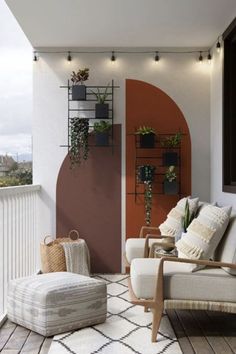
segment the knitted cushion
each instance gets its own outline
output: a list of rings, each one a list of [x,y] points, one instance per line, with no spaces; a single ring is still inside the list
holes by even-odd
[[[197,211],[199,198],[195,198],[191,199],[188,197],[186,198],[182,198],[182,199],[178,201],[177,205],[172,209],[171,210],[167,216],[167,218],[159,227],[160,230],[162,235],[173,236],[178,240],[181,236],[183,229],[182,224],[182,220],[185,213],[185,207],[187,198],[188,199],[190,212],[195,212]]]
[[[178,252],[179,257],[185,258],[196,259],[209,259],[213,256],[214,252],[222,237],[225,231],[228,224],[231,211],[231,207],[226,207],[220,208],[216,206],[210,205],[206,205],[200,212],[197,218],[192,221],[187,230],[187,232],[176,244]],[[196,270],[203,267],[190,265],[191,270]]]
[[[32,276],[11,281],[9,285],[7,313],[10,320],[44,336],[48,336],[104,322],[106,318],[107,302],[106,284],[104,282],[81,275],[65,272],[58,272]]]

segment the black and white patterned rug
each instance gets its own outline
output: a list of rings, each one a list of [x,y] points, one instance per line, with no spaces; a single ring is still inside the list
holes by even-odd
[[[96,278],[105,280],[107,284],[108,298],[108,310],[107,319],[105,323],[97,325],[55,336],[48,354],[143,354],[182,354],[181,350],[170,323],[167,315],[163,315],[158,336],[158,340],[155,344],[151,342],[151,332],[152,316],[151,312],[145,313],[143,307],[130,304],[129,299],[127,281],[128,275],[97,275]]]

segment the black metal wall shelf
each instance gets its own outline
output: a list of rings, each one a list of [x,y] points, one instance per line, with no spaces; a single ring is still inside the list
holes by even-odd
[[[141,148],[140,146],[139,135],[133,133],[128,135],[134,137],[135,151],[135,188],[134,193],[133,191],[126,194],[135,196],[135,202],[137,202],[137,195],[144,195],[144,192],[140,192],[140,187],[145,184],[142,182],[140,183],[137,176],[138,166],[147,163],[148,160],[151,160],[153,165],[158,169],[168,168],[168,166],[163,165],[163,158],[162,154],[165,152],[178,152],[178,164],[179,165],[175,166],[177,175],[177,182],[179,186],[179,190],[178,194],[172,195],[174,197],[178,196],[179,198],[182,196],[181,189],[181,141],[179,146],[175,147],[168,147],[162,146],[158,138],[155,139],[155,148]],[[155,176],[162,178],[162,181],[158,180],[154,180],[152,184],[161,186],[162,192],[152,192],[153,195],[165,195],[163,186],[164,180],[165,172],[155,172]],[[165,137],[173,136],[177,132],[169,132],[165,133],[158,133],[158,136]],[[145,163],[140,162],[143,160],[146,160]],[[143,152],[146,155],[139,155]],[[181,134],[183,139],[183,137],[185,134]],[[138,130],[135,127],[134,131]]]
[[[89,121],[108,120],[111,122],[110,144],[109,147],[111,147],[113,153],[114,141],[114,89],[120,88],[120,86],[114,86],[114,80],[112,80],[110,85],[107,90],[107,94],[108,98],[106,98],[105,103],[109,103],[110,107],[109,108],[109,117],[105,118],[97,118],[90,113],[95,113],[95,107],[94,102],[97,102],[97,99],[93,98],[94,93],[88,91],[91,89],[97,89],[101,90],[101,94],[108,87],[103,85],[98,86],[94,85],[86,85],[86,100],[71,100],[72,92],[72,85],[70,85],[70,81],[68,79],[68,84],[60,86],[60,88],[67,89],[68,110],[68,114],[67,119],[68,119],[67,130],[67,144],[60,145],[60,147],[67,148],[69,152],[71,146],[70,141],[70,131],[71,121],[75,118],[82,118],[89,119]],[[94,144],[89,144],[89,146],[98,147]],[[90,123],[89,128],[91,129],[94,127]],[[78,116],[83,113],[84,117]],[[85,107],[81,107],[82,104],[87,106]],[[77,103],[78,107],[74,107]],[[97,146],[100,147],[107,147],[105,146]],[[87,112],[90,115],[86,115]],[[75,115],[72,117],[71,115]]]

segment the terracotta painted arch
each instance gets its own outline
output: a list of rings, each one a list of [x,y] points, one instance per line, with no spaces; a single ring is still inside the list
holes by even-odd
[[[157,171],[160,175],[156,176],[153,188],[153,193],[162,193],[163,172],[165,172],[166,167],[161,167],[161,158],[162,154],[161,149],[154,149],[153,151],[135,150],[135,139],[134,132],[140,125],[153,126],[160,138],[161,134],[174,133],[180,130],[184,134],[181,146],[181,166],[180,170],[181,182],[181,193],[183,196],[191,194],[191,141],[188,126],[184,116],[177,104],[167,94],[157,87],[142,81],[127,79],[126,82],[126,233],[127,237],[133,237],[137,236],[141,226],[145,225],[144,216],[144,199],[143,195],[138,195],[136,199],[134,195],[136,179],[135,168],[135,156],[136,152],[140,156],[157,156],[157,159],[140,158],[138,164],[148,163],[157,165]],[[152,221],[152,225],[157,226],[165,219],[168,212],[176,203],[179,198],[178,196],[169,196],[161,194],[157,194],[153,196]],[[138,186],[138,191],[142,192],[142,186]]]

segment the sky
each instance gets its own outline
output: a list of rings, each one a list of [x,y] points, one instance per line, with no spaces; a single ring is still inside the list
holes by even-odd
[[[32,55],[32,47],[22,30],[7,6],[4,0],[0,0],[0,90],[0,154],[7,154],[15,156],[26,156],[31,155],[32,145],[32,73],[33,68]]]

